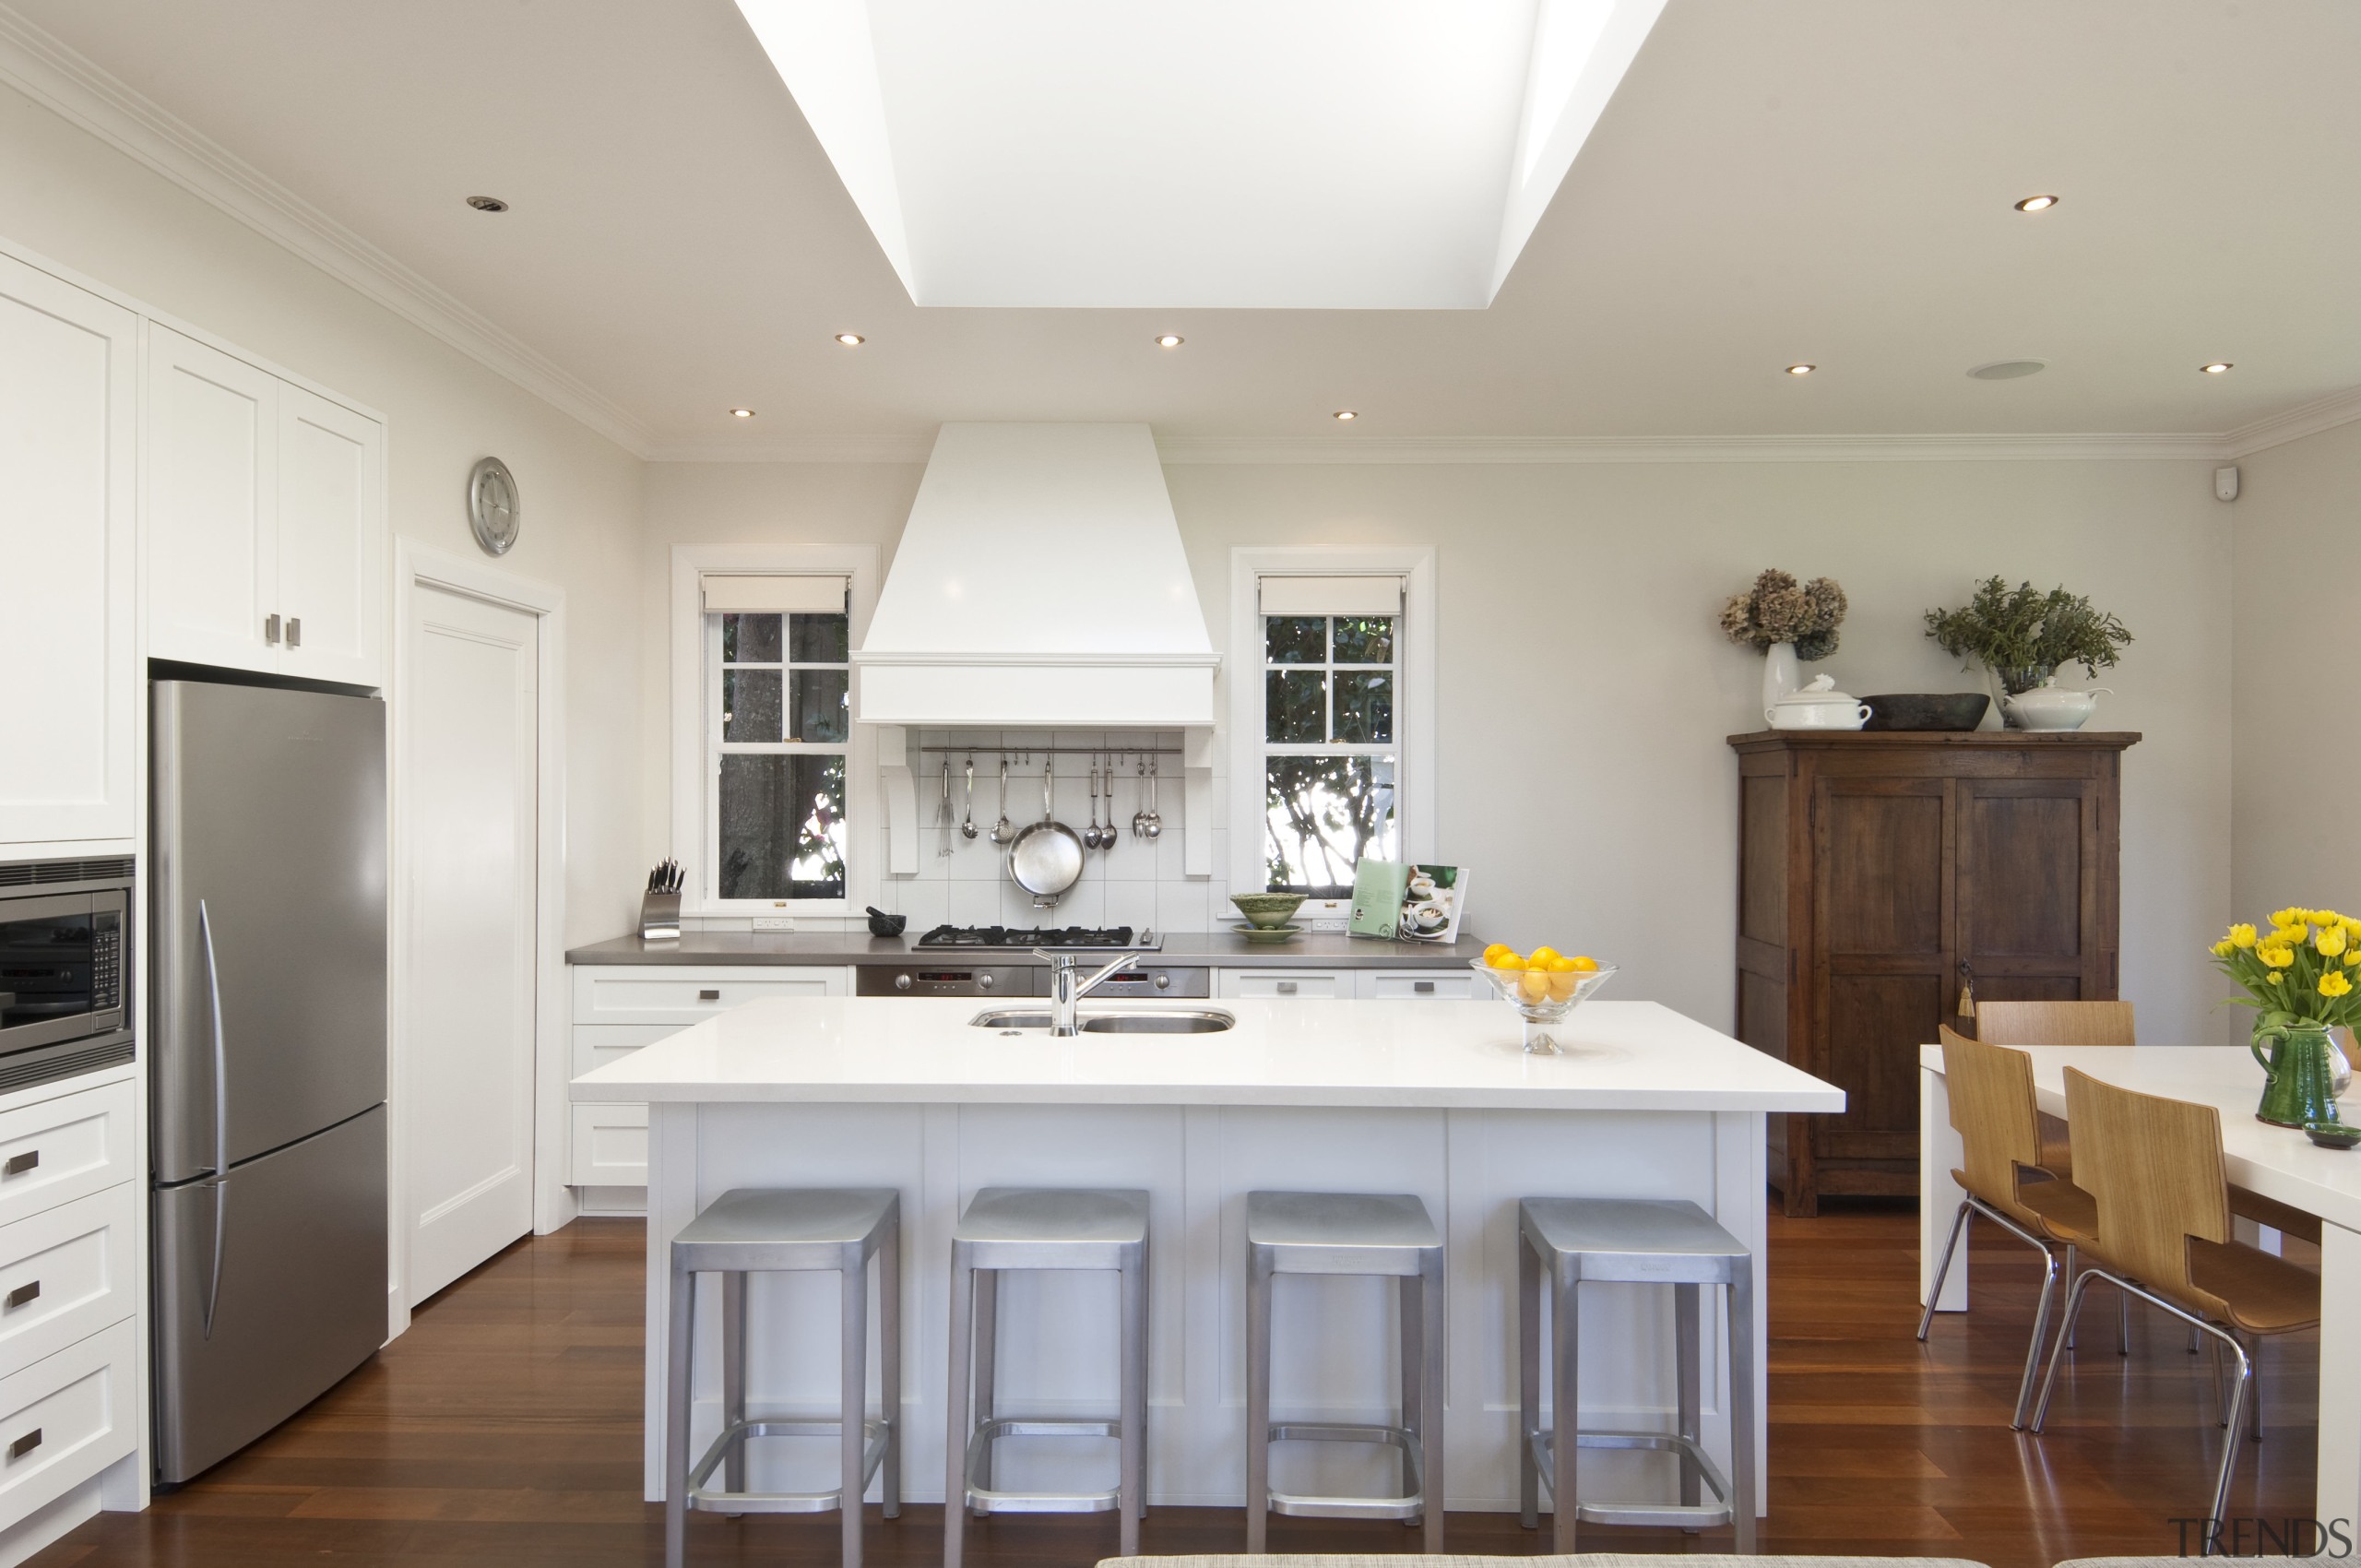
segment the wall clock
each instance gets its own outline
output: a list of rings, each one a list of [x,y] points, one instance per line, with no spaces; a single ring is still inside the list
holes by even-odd
[[[488,555],[504,556],[516,543],[521,523],[521,504],[516,481],[507,467],[496,457],[486,457],[476,464],[470,474],[468,496],[469,524],[478,544]]]

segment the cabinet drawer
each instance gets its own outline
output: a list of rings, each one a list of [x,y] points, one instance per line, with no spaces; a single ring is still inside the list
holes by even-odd
[[[134,1083],[123,1081],[0,1112],[0,1227],[139,1176],[133,1142]]]
[[[573,1022],[577,1025],[668,1025],[680,1028],[750,1002],[774,997],[847,995],[847,970],[841,967],[742,967],[706,969],[680,968],[581,966],[575,969]]]
[[[581,1104],[574,1106],[570,1182],[574,1185],[646,1186],[647,1178],[647,1110],[644,1104]]]
[[[0,1381],[0,1519],[19,1520],[85,1482],[134,1450],[137,1427],[136,1320],[125,1319]]]
[[[1257,968],[1217,970],[1216,993],[1227,998],[1308,998],[1331,999],[1351,998],[1354,993],[1353,977],[1350,970]]]
[[[1482,982],[1471,970],[1359,971],[1357,994],[1363,999],[1461,1000],[1484,998],[1488,991],[1477,989]]]
[[[0,1229],[0,1376],[13,1373],[135,1313],[136,1304],[136,1229],[138,1183],[127,1182]]]
[[[679,1032],[680,1025],[581,1025],[572,1030],[572,1073],[576,1075],[622,1059],[645,1046]]]

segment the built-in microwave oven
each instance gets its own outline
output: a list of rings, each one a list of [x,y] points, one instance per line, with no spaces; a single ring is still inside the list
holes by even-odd
[[[128,1060],[131,1054],[129,949],[132,885],[128,861],[0,863],[0,1092],[104,1063],[99,1058]]]

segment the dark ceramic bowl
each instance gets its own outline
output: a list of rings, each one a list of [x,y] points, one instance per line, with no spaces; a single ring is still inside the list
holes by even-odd
[[[2310,1141],[2322,1147],[2350,1150],[2361,1142],[2361,1126],[2335,1123],[2316,1122],[2307,1123],[2304,1129]]]
[[[1987,694],[1964,692],[1948,694],[1910,694],[1870,695],[1859,699],[1872,710],[1863,728],[1868,731],[1964,731],[1976,730],[1991,701]]]

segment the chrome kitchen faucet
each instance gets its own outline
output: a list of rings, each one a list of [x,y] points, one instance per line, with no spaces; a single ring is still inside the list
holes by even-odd
[[[1078,1005],[1080,999],[1144,954],[1138,951],[1125,952],[1086,978],[1077,979],[1078,961],[1074,955],[1034,948],[1031,955],[1046,962],[1050,968],[1051,1036],[1073,1037],[1079,1033]]]

